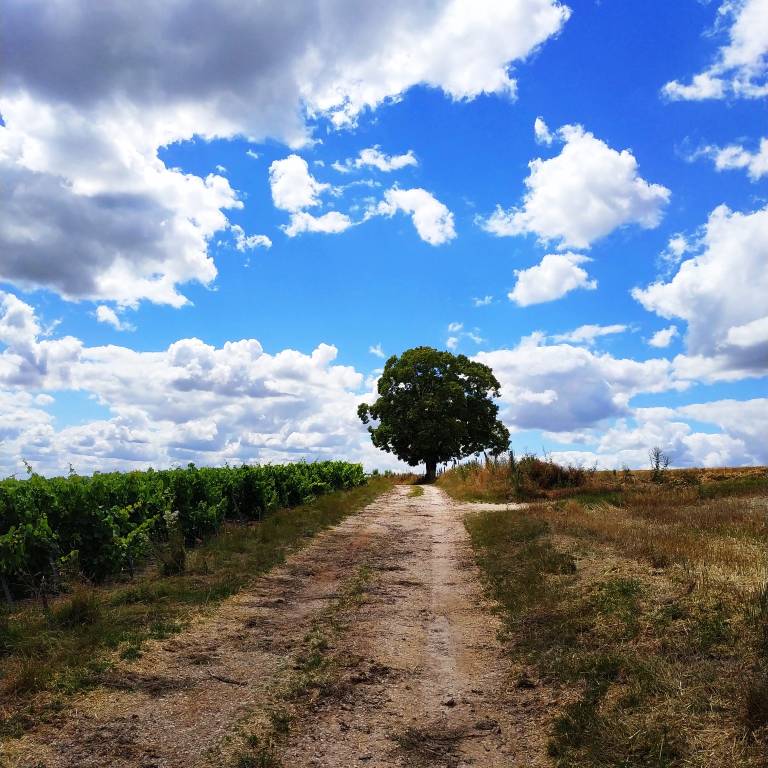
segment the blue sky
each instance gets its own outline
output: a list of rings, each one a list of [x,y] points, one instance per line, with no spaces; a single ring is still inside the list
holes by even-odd
[[[24,457],[45,472],[169,465],[178,462],[278,461],[339,455],[384,467],[396,464],[371,448],[354,414],[354,403],[370,397],[384,357],[420,344],[447,347],[490,363],[502,382],[502,413],[517,449],[548,450],[566,462],[642,466],[650,446],[661,444],[679,465],[766,463],[768,343],[768,144],[766,131],[768,0],[729,2],[608,0],[405,3],[357,14],[342,2],[309,2],[302,11],[220,1],[211,17],[194,1],[132,14],[115,1],[95,15],[79,0],[64,2],[69,15],[45,13],[42,2],[13,2],[6,25],[9,82],[0,98],[0,171],[7,193],[0,216],[0,467],[17,472]]]

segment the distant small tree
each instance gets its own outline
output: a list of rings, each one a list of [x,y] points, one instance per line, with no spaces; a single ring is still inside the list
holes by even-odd
[[[509,431],[497,417],[498,407],[492,400],[500,395],[500,385],[489,367],[466,357],[428,347],[416,347],[388,359],[377,387],[379,396],[373,404],[362,403],[357,412],[363,423],[376,422],[368,427],[373,444],[413,466],[425,463],[427,482],[435,481],[437,464],[486,451],[495,456],[507,449],[509,442]]]
[[[658,445],[649,450],[649,457],[652,473],[652,479],[657,482],[660,482],[663,478],[663,473],[668,467],[670,462],[670,458]]]

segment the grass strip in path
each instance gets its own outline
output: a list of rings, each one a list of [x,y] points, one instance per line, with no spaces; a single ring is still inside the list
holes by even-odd
[[[367,592],[373,580],[373,572],[367,565],[363,565],[340,587],[338,597],[314,619],[302,642],[284,686],[276,691],[266,722],[254,723],[249,730],[240,749],[235,752],[229,763],[233,768],[283,768],[278,755],[280,747],[297,724],[297,720],[323,700],[332,697],[337,690],[342,688],[343,673],[346,666],[354,663],[354,659],[340,653],[337,643],[339,638],[349,627],[358,609],[367,600]]]

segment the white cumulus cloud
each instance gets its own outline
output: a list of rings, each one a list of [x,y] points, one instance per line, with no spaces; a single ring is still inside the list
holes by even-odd
[[[489,218],[481,221],[481,225],[489,232],[498,236],[509,236],[532,233],[545,243],[555,242],[559,248],[589,248],[594,241],[625,225],[636,224],[644,228],[653,228],[659,224],[664,209],[671,192],[661,185],[649,182],[639,176],[637,160],[629,150],[616,151],[579,125],[566,125],[556,134],[565,143],[560,154],[548,160],[538,158],[529,163],[530,174],[525,181],[527,189],[521,206],[507,210],[499,206]]]
[[[516,284],[508,295],[509,299],[520,306],[526,306],[555,300],[578,288],[593,290],[597,287],[597,281],[590,279],[587,271],[578,265],[592,261],[588,257],[573,253],[549,254],[544,256],[539,264],[524,270],[515,270]]]
[[[450,335],[446,341],[446,348],[453,350],[458,348],[462,341],[467,339],[471,341],[475,344],[480,344],[485,341],[479,333],[479,329],[465,330],[463,322],[455,322],[448,323],[447,330]]]
[[[724,147],[708,146],[697,152],[695,156],[703,155],[710,158],[718,171],[729,170],[745,170],[752,181],[757,181],[768,173],[768,138],[762,138],[756,151],[751,151],[739,144],[732,144]]]
[[[288,237],[293,237],[305,233],[339,234],[354,224],[347,214],[336,211],[330,211],[316,217],[304,209],[321,205],[321,195],[331,189],[331,184],[318,182],[310,172],[306,161],[295,153],[281,160],[274,161],[269,168],[269,178],[273,201],[276,207],[291,212],[289,223],[281,227]]]
[[[330,211],[320,216],[315,216],[305,211],[292,212],[289,224],[281,227],[290,238],[306,232],[314,233],[335,234],[341,233],[354,224],[348,215],[335,211]]]
[[[121,319],[114,309],[105,305],[97,306],[94,314],[98,322],[110,325],[117,331],[131,331],[135,330],[135,326]]]
[[[54,339],[46,338],[46,334],[31,306],[12,294],[0,291],[0,345],[5,346],[0,353],[0,387],[21,387],[36,389],[48,386],[68,386],[71,380],[71,369],[80,359],[83,347],[82,342],[71,336]]]
[[[385,192],[383,202],[381,200],[373,213],[390,217],[399,211],[403,212],[411,216],[415,228],[420,238],[431,245],[435,246],[447,243],[456,237],[453,214],[447,207],[429,192],[421,188],[404,189],[393,187]]]
[[[548,344],[544,334],[536,333],[525,338],[515,347],[478,353],[474,358],[492,367],[502,386],[502,416],[509,426],[516,429],[540,429],[553,432],[571,431],[595,426],[607,420],[628,415],[630,398],[642,392],[663,392],[688,386],[674,378],[674,370],[670,361],[659,359],[640,361],[618,358],[606,353],[597,353],[588,347],[564,343]]]
[[[0,127],[0,185],[4,191],[0,214],[0,278],[24,287],[52,289],[68,299],[112,300],[130,306],[143,299],[179,307],[187,302],[176,286],[193,280],[206,285],[215,280],[217,269],[207,251],[209,239],[228,224],[225,211],[243,206],[226,178],[215,173],[203,178],[166,167],[156,156],[156,147],[130,143],[143,132],[138,116],[116,114],[93,120],[74,107],[37,101],[27,94],[10,95],[7,90],[0,103],[5,125]]]
[[[229,226],[235,237],[235,246],[238,251],[243,252],[257,248],[271,248],[272,242],[270,238],[265,235],[260,234],[252,235],[247,235],[242,227],[236,224]]]
[[[56,339],[29,304],[6,292],[0,299],[0,469],[3,474],[23,471],[22,456],[41,472],[66,472],[70,461],[80,472],[166,466],[193,461],[202,465],[244,461],[285,461],[329,457],[363,461],[369,466],[397,468],[397,462],[374,449],[356,414],[357,403],[375,397],[375,381],[338,362],[336,347],[320,342],[310,353],[287,349],[269,353],[256,339],[243,339],[216,346],[188,337],[152,352],[116,345],[90,347],[70,335]],[[553,452],[554,459],[598,461],[604,466],[645,465],[648,447],[658,444],[668,451],[676,464],[768,464],[764,435],[768,427],[768,401],[764,398],[743,401],[723,400],[671,408],[632,408],[635,395],[685,389],[689,382],[677,378],[679,365],[663,358],[639,361],[597,352],[579,341],[592,335],[591,330],[575,329],[573,343],[554,343],[542,333],[534,333],[513,347],[479,353],[474,358],[491,366],[502,384],[502,418],[513,430],[540,429],[557,439],[584,443],[585,451]],[[48,410],[58,392],[81,392],[107,411],[73,426],[58,427]],[[720,432],[704,432],[690,422],[713,424]],[[373,355],[383,351],[378,344],[371,347]]]
[[[668,266],[674,267],[681,261],[684,255],[691,249],[691,245],[686,237],[680,233],[675,233],[668,241],[667,246],[660,255],[662,262]]]
[[[628,327],[623,324],[615,324],[603,326],[596,324],[585,324],[567,333],[552,335],[551,338],[554,342],[562,343],[585,344],[589,345],[594,344],[597,339],[604,336],[624,333]]]
[[[718,9],[717,31],[727,28],[727,42],[720,47],[712,65],[705,70],[693,76],[688,84],[675,80],[667,83],[663,89],[664,95],[673,100],[694,100],[719,99],[727,97],[758,98],[768,95],[768,0],[725,0]]]
[[[595,463],[601,468],[612,469],[625,465],[635,468],[648,468],[648,449],[659,445],[670,458],[672,466],[722,467],[727,466],[764,465],[768,460],[768,446],[763,438],[768,425],[768,401],[764,397],[748,400],[723,400],[700,403],[674,408],[659,407],[634,409],[627,417],[618,419],[606,430],[588,430],[580,436],[579,442],[594,446],[590,450],[574,451],[551,451],[554,461],[587,465]],[[692,426],[691,421],[714,425],[721,431],[700,431],[698,424]],[[570,434],[562,433],[565,442],[572,442]],[[557,440],[559,436],[553,433],[550,438]]]
[[[764,267],[768,261],[768,206],[750,213],[734,212],[722,204],[711,213],[696,248],[697,254],[681,262],[675,275],[667,281],[660,280],[642,289],[637,287],[631,293],[646,309],[666,318],[678,318],[687,321],[687,355],[677,360],[681,374],[688,377],[727,378],[762,375],[768,372],[768,310],[768,270]]]
[[[331,185],[317,181],[310,172],[306,160],[294,153],[283,159],[273,161],[269,169],[269,180],[272,197],[274,204],[277,208],[291,212],[295,212],[307,208],[321,205],[320,195],[329,189]]]
[[[745,464],[768,464],[768,442],[764,439],[768,431],[768,398],[756,398],[743,401],[728,399],[679,407],[676,411],[684,417],[718,426],[729,438],[737,440],[744,446],[742,456],[725,457],[716,463],[722,466]]]
[[[158,351],[139,351],[120,345],[89,347],[73,337],[47,338],[32,307],[11,294],[1,294],[0,299],[0,466],[2,474],[23,470],[22,458],[28,459],[39,472],[66,472],[70,461],[81,472],[161,466],[190,462],[219,465],[226,461],[285,461],[328,457],[367,461],[369,465],[392,465],[373,449],[356,415],[356,404],[370,397],[363,375],[352,367],[336,364],[337,349],[321,342],[310,354],[288,349],[269,354],[255,338],[231,341],[215,347],[195,338],[181,339]],[[73,426],[58,428],[45,409],[52,401],[49,392],[78,391],[98,401],[109,413]]]
[[[535,119],[534,126],[534,132],[536,140],[539,144],[550,145],[554,140],[554,135],[552,134],[545,121],[540,116]]]
[[[648,341],[648,345],[658,348],[667,348],[671,343],[674,338],[678,336],[679,332],[677,326],[672,325],[654,333]]]
[[[724,97],[726,93],[726,87],[722,80],[708,72],[704,72],[692,76],[690,84],[683,84],[677,81],[671,81],[664,86],[663,94],[672,100],[696,100],[719,99]]]
[[[372,167],[382,172],[390,172],[410,166],[418,166],[418,161],[413,151],[409,150],[405,153],[397,155],[388,155],[382,151],[379,145],[361,150],[356,158],[334,163],[333,168],[342,173],[347,173],[353,169]]]

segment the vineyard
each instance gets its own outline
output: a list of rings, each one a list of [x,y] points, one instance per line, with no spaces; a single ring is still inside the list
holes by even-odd
[[[73,573],[95,582],[122,574],[130,574],[151,553],[163,558],[176,542],[176,552],[192,546],[218,531],[224,520],[257,520],[278,508],[295,506],[330,491],[352,488],[366,482],[361,465],[337,461],[281,465],[250,466],[171,469],[48,478],[32,473],[26,480],[10,479],[0,481],[0,580],[5,600],[57,589],[62,572]],[[163,563],[170,570],[179,565],[171,558]]]

